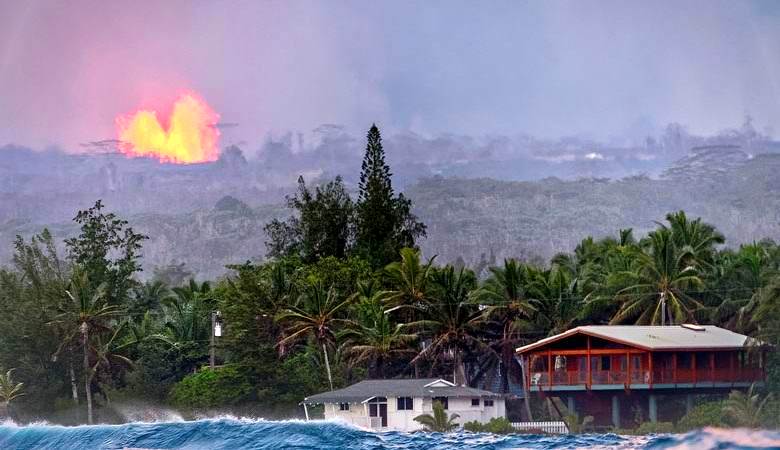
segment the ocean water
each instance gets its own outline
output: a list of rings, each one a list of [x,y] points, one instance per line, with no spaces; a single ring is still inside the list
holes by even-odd
[[[370,432],[334,421],[272,421],[223,417],[205,420],[150,423],[135,422],[126,424],[66,427],[40,423],[21,426],[8,422],[0,424],[0,449],[55,449],[59,450],[78,449],[340,449],[403,449],[424,450],[447,449],[654,449],[694,450],[717,449],[780,449],[780,433],[767,431],[706,429],[682,435],[625,436],[611,434],[595,434],[571,436],[510,435],[502,436],[461,432],[446,434],[426,433]]]

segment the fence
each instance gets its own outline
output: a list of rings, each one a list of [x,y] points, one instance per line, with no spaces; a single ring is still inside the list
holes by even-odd
[[[518,431],[533,432],[556,434],[568,434],[569,432],[567,425],[562,421],[550,421],[548,422],[517,422],[511,423],[511,426]]]

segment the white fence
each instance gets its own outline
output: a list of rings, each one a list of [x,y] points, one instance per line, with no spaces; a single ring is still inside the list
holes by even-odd
[[[519,431],[536,432],[541,432],[553,434],[568,434],[569,430],[564,421],[550,421],[548,422],[519,422],[511,423],[512,427]]]

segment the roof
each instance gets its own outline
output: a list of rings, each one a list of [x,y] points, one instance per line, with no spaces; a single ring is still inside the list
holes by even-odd
[[[439,396],[450,397],[501,397],[497,393],[465,386],[457,386],[445,380],[431,378],[427,379],[381,379],[365,380],[342,389],[313,395],[305,398],[303,402],[308,404],[346,402],[355,403],[367,401],[374,397],[380,396],[387,397],[435,397]]]
[[[529,351],[577,334],[583,334],[647,350],[671,350],[694,349],[710,350],[715,349],[741,349],[747,346],[761,344],[758,340],[713,325],[698,326],[684,325],[662,326],[610,325],[598,326],[590,325],[575,328],[554,336],[549,337],[517,349],[517,353],[524,353]]]

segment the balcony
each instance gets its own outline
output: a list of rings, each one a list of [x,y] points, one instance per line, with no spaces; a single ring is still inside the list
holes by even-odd
[[[641,389],[683,387],[736,387],[745,386],[765,380],[763,370],[759,368],[704,368],[697,370],[681,368],[675,370],[665,369],[651,371],[647,370],[633,370],[629,372],[624,370],[607,371],[603,370],[592,370],[589,379],[587,371],[576,370],[532,371],[530,375],[530,390],[535,391],[558,390],[613,389]]]

